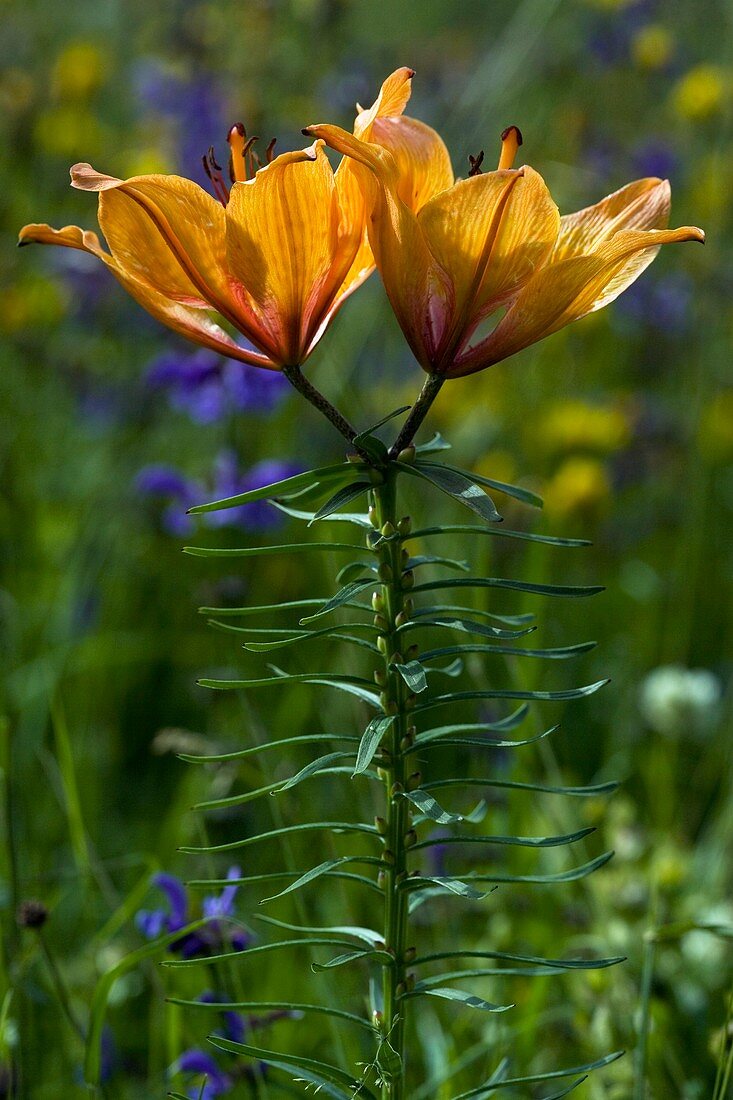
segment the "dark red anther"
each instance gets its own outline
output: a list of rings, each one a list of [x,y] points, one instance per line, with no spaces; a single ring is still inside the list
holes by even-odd
[[[475,157],[469,153],[468,157],[470,169],[468,175],[472,177],[481,173],[481,165],[484,159],[484,150],[481,150]]]

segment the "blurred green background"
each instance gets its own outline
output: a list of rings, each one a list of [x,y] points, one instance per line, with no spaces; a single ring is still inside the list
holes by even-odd
[[[230,568],[180,555],[184,541],[230,546],[303,536],[264,507],[220,517],[223,525],[186,528],[185,507],[266,478],[274,459],[298,470],[340,460],[339,437],[283,387],[202,353],[152,322],[89,257],[66,250],[14,250],[15,232],[28,221],[95,226],[95,197],[68,189],[68,166],[80,159],[116,176],[170,170],[204,181],[199,156],[238,120],[282,150],[300,145],[300,126],[327,119],[351,127],[354,102],[371,103],[384,76],[403,63],[418,70],[409,112],[440,129],[459,175],[481,147],[491,163],[506,124],[522,126],[524,159],[543,174],[562,211],[575,210],[643,174],[672,179],[674,225],[698,224],[708,232],[706,247],[668,248],[618,303],[485,373],[445,385],[431,416],[461,465],[536,489],[547,499],[543,515],[501,500],[507,525],[593,539],[592,549],[566,551],[492,539],[477,567],[526,580],[606,584],[606,592],[588,603],[508,600],[488,607],[539,613],[538,645],[598,639],[599,648],[569,664],[469,667],[466,677],[557,688],[610,676],[612,685],[583,703],[546,708],[536,721],[563,724],[550,743],[466,763],[514,779],[623,780],[609,803],[515,796],[492,804],[490,832],[600,827],[587,854],[615,848],[614,862],[577,886],[505,888],[461,917],[466,943],[557,956],[579,949],[629,956],[626,964],[588,976],[505,983],[519,1008],[501,1017],[423,1006],[414,1057],[425,1065],[423,1097],[448,1097],[483,1080],[505,1053],[518,1073],[589,1061],[617,1048],[629,1053],[577,1091],[590,1100],[719,1098],[731,975],[731,758],[730,719],[733,462],[731,143],[733,17],[725,0],[665,4],[658,0],[429,0],[172,0],[146,5],[113,0],[0,4],[2,219],[0,495],[4,839],[0,877],[3,929],[0,1096],[15,1063],[29,1097],[82,1096],[82,1044],[63,1014],[39,937],[14,921],[19,901],[39,897],[52,910],[43,938],[83,1028],[97,978],[144,941],[133,915],[162,903],[149,877],[160,868],[185,879],[224,876],[228,867],[177,854],[180,844],[223,841],[305,817],[371,812],[368,789],[326,778],[225,814],[194,814],[191,804],[289,776],[309,757],[266,754],[242,769],[191,767],[175,757],[189,748],[222,751],[319,727],[359,730],[360,709],[305,687],[246,697],[202,691],[195,677],[265,669],[234,637],[208,630],[196,607],[328,594],[339,562],[314,557],[259,559]],[[240,964],[232,975],[163,970],[152,961],[113,986],[106,1036],[105,1096],[162,1097],[169,1087],[198,1096],[202,1077],[180,1071],[182,1052],[203,1049],[212,1017],[164,1003],[165,994],[196,998],[206,988],[266,1000],[321,1000],[361,1007],[366,976],[355,969],[336,979],[288,965]],[[362,427],[415,395],[422,381],[374,276],[344,309],[306,368],[317,384]],[[309,1021],[284,1020],[262,1035],[263,1045],[326,1051],[352,1067],[365,1053],[350,1037]],[[304,923],[368,921],[361,899],[341,884],[272,908],[275,916]],[[221,1095],[300,1095],[285,1077],[245,1077],[223,1056]],[[298,866],[307,853],[257,846],[238,853],[247,873]],[[352,656],[333,649],[288,658],[288,668],[352,668]],[[451,506],[425,492],[409,502],[416,519],[465,521]],[[263,938],[254,888],[239,891],[236,914]],[[457,903],[436,904],[433,943],[458,919]],[[439,551],[458,558],[474,549],[443,539]],[[446,1064],[463,1057],[467,1067],[445,1086]],[[497,1000],[497,983],[478,983],[476,991]],[[451,867],[486,866],[471,852]]]

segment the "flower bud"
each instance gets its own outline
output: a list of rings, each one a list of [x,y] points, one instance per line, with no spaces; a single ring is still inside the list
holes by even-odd
[[[381,687],[384,687],[386,680],[386,675],[384,671],[378,669],[373,672],[373,677],[376,684]]]
[[[398,523],[398,531],[401,536],[405,537],[410,534],[412,527],[411,517],[409,515],[401,518]]]
[[[418,788],[421,782],[422,776],[420,771],[416,771],[409,776],[406,782],[408,791],[412,791]]]
[[[385,836],[388,830],[388,826],[386,821],[383,817],[376,816],[374,819],[374,823],[380,836]]]
[[[407,849],[413,846],[417,843],[417,834],[414,829],[410,829],[405,833],[404,838],[404,845]]]
[[[403,955],[403,962],[406,964],[413,962],[417,954],[415,946],[409,946],[405,951]]]
[[[392,538],[395,533],[395,528],[391,521],[387,521],[381,528],[381,535],[385,538]]]
[[[410,445],[399,452],[397,456],[397,461],[400,462],[410,464],[414,462],[416,455],[416,450],[414,446]]]
[[[394,576],[392,568],[387,562],[383,562],[379,565],[378,572],[379,579],[384,583],[388,584],[392,582]]]
[[[382,611],[384,606],[384,599],[382,593],[375,591],[372,593],[371,602],[372,608],[375,612]]]
[[[368,518],[374,528],[376,528],[379,526],[377,512],[376,508],[371,504],[368,509]]]
[[[386,637],[383,635],[379,635],[377,639],[377,648],[381,654],[386,655],[388,646]]]
[[[395,782],[392,786],[389,793],[392,799],[403,793],[404,789],[403,785],[399,782]]]
[[[402,589],[407,590],[411,589],[414,585],[414,573],[411,569],[403,572],[401,581]]]

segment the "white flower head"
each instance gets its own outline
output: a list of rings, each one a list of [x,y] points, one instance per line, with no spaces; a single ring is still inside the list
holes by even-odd
[[[668,737],[703,736],[710,731],[719,714],[722,691],[720,680],[714,673],[705,669],[688,669],[680,665],[666,665],[652,670],[642,682],[640,694],[640,710],[648,725],[655,731]]]

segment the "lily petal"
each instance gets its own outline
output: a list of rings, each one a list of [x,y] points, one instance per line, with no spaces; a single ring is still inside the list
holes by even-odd
[[[662,244],[690,241],[704,241],[704,234],[697,227],[684,227],[674,230],[625,230],[617,233],[590,255],[573,256],[560,262],[547,264],[526,284],[496,328],[487,338],[458,358],[450,372],[450,376],[463,376],[485,368],[509,356],[606,304],[618,296],[655,255]],[[637,271],[629,277],[629,262],[638,261]]]
[[[370,141],[371,126],[377,118],[397,117],[402,115],[411,95],[412,86],[411,82],[415,74],[413,70],[407,67],[401,67],[387,77],[381,86],[379,94],[371,108],[365,110],[360,108],[354,127],[354,135],[365,141]]]
[[[515,171],[498,171],[468,178],[431,200],[419,213],[418,221],[432,253],[440,265],[451,274],[454,296],[454,315],[451,324],[450,344],[454,350],[482,318],[496,309],[519,289],[546,260],[555,244],[559,227],[559,213],[542,178],[530,167]]]
[[[340,240],[340,209],[332,170],[320,142],[309,149],[282,155],[257,172],[253,180],[234,184],[226,211],[226,256],[233,278],[246,286],[263,325],[273,334],[283,363],[301,363],[324,316],[332,304],[356,255],[362,225],[358,226],[350,241]]]
[[[392,153],[378,145],[362,141],[338,127],[325,124],[308,127],[308,132],[324,139],[329,146],[354,160],[358,180],[372,209],[369,230],[369,240],[393,310],[418,361],[427,369],[434,363],[452,311],[453,295],[450,280],[430,251],[416,214],[399,198],[399,170]]]
[[[671,189],[668,181],[654,178],[645,178],[631,183],[604,198],[598,203],[562,217],[556,245],[553,255],[553,261],[591,253],[606,240],[620,230],[633,229],[663,229],[668,225],[671,203]]]
[[[375,102],[369,110],[360,110],[354,125],[354,135],[361,140],[381,145],[392,153],[398,170],[398,195],[412,210],[417,211],[434,195],[453,184],[453,173],[447,148],[435,130],[417,120],[404,116],[403,112],[410,97],[414,70],[404,67],[390,75],[385,81]],[[374,263],[366,226],[366,206],[368,202],[351,158],[345,156],[335,174],[342,214],[346,223],[353,225],[361,218],[364,224],[363,240],[352,267],[345,280],[340,296],[340,300],[353,291],[373,271]]]
[[[69,247],[90,253],[102,261],[126,290],[147,312],[167,326],[189,339],[218,353],[251,365],[271,369],[277,369],[275,364],[263,355],[239,347],[232,338],[203,311],[166,296],[146,282],[133,276],[129,270],[103,249],[96,234],[71,225],[57,231],[48,225],[34,223],[26,226],[21,230],[19,241],[21,245],[33,243],[53,244]]]

